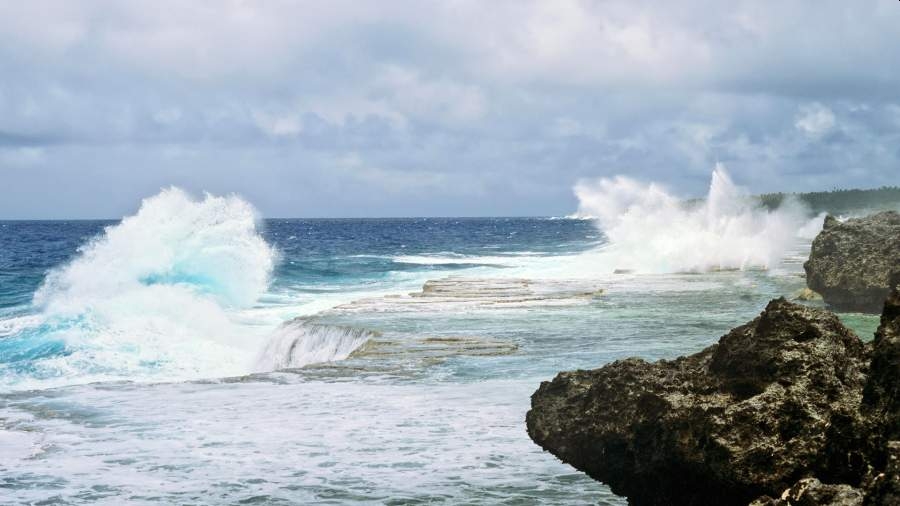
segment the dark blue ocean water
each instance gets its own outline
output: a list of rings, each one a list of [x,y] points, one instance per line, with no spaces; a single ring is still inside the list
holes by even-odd
[[[266,220],[263,232],[264,237],[285,255],[275,274],[275,283],[356,282],[362,279],[380,279],[392,272],[466,269],[480,265],[478,257],[494,255],[513,255],[521,253],[556,255],[576,253],[592,248],[602,241],[602,235],[590,221],[540,218],[405,218],[399,219],[281,220]],[[402,257],[415,255],[458,256],[460,263],[438,263],[432,264],[403,262]]]
[[[572,255],[600,245],[603,236],[590,221],[537,218],[267,219],[234,231],[227,227],[243,218],[240,212],[221,213],[209,209],[195,217],[171,216],[157,208],[140,226],[113,221],[0,221],[0,371],[7,383],[32,380],[53,380],[55,385],[97,377],[136,377],[146,373],[165,378],[165,365],[180,361],[186,377],[225,374],[225,370],[207,373],[184,371],[186,358],[173,359],[173,346],[153,344],[174,335],[195,341],[210,333],[244,335],[250,340],[258,328],[267,328],[293,315],[307,314],[372,293],[408,290],[428,279],[486,269],[502,272],[504,260]],[[247,301],[259,309],[257,317],[243,317],[233,302],[235,292],[251,294]],[[262,288],[242,275],[273,259],[273,267]],[[263,255],[247,242],[261,238],[273,253]],[[50,283],[36,299],[36,294],[52,272],[64,279]],[[246,325],[242,328],[222,327],[223,317]],[[171,308],[164,305],[165,299],[189,297]],[[218,305],[210,311],[209,299]]]
[[[624,357],[671,358],[701,350],[732,328],[756,317],[770,299],[794,294],[805,285],[801,267],[820,221],[789,213],[772,215],[733,200],[734,191],[713,183],[706,208],[679,208],[669,197],[640,209],[625,209],[601,231],[597,221],[550,218],[261,220],[251,205],[235,196],[194,198],[173,187],[145,200],[136,214],[116,221],[0,222],[0,504],[410,504],[623,505],[626,501],[532,444],[524,428],[531,392],[562,370],[595,368]],[[839,315],[865,337],[877,323],[877,316]]]
[[[596,367],[625,356],[672,357],[707,347],[728,329],[753,318],[771,298],[789,294],[803,286],[796,258],[780,269],[676,274],[616,274],[596,267],[605,253],[605,236],[592,221],[546,218],[295,220],[253,220],[253,213],[239,201],[211,198],[198,202],[171,191],[146,201],[139,214],[120,221],[0,222],[0,502],[74,504],[625,504],[606,488],[558,461],[530,441],[523,426],[531,392],[560,370]],[[447,290],[426,295],[428,286]]]
[[[272,281],[273,287],[290,286],[313,291],[318,283],[356,283],[383,279],[392,272],[460,270],[478,265],[477,261],[448,264],[405,263],[392,257],[411,255],[455,255],[460,256],[506,255],[527,252],[552,255],[584,251],[602,242],[602,235],[590,221],[540,218],[398,218],[392,219],[264,219],[258,228],[266,241],[281,253]],[[87,221],[0,221],[0,311],[28,305],[33,294],[49,270],[65,263],[76,255],[79,247],[102,235],[104,228],[117,225],[118,220],[91,220]]]

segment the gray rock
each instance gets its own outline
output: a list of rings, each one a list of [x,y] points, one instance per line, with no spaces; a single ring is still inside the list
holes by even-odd
[[[881,427],[880,432],[886,440],[900,439],[900,377],[900,316],[900,271],[891,278],[892,292],[884,303],[880,324],[874,339],[870,374],[864,391],[864,407],[870,415]]]
[[[526,418],[529,435],[538,444],[572,466],[609,485],[614,492],[628,497],[631,505],[708,505],[801,506],[806,505],[859,506],[900,505],[900,273],[889,277],[891,292],[883,305],[881,323],[872,344],[865,345],[830,312],[794,304],[781,299],[770,302],[760,317],[729,332],[716,344],[696,354],[653,364],[636,358],[620,360],[596,370],[565,372],[542,384],[532,397],[532,407]]]
[[[803,288],[795,293],[791,300],[798,301],[817,301],[822,300],[822,296],[814,291],[808,288]]]
[[[560,373],[552,382],[543,382],[533,396],[527,419],[528,433],[538,445],[603,483],[635,505],[693,504],[744,505],[762,495],[777,497],[801,478],[815,476],[823,480],[858,485],[869,468],[868,454],[858,451],[858,428],[865,425],[859,410],[869,359],[865,345],[831,313],[778,299],[770,302],[761,316],[723,336],[718,343],[692,356],[651,363],[636,358],[621,360],[596,370]]]
[[[829,306],[837,310],[879,313],[883,302],[889,291],[888,281],[891,273],[900,269],[900,214],[893,211],[886,211],[861,218],[848,220],[842,223],[830,216],[826,217],[823,229],[813,242],[809,260],[804,264],[808,287],[821,295]]]
[[[900,273],[896,273],[890,278],[891,293],[884,304],[880,324],[873,342],[872,360],[869,377],[864,390],[863,409],[869,420],[872,434],[869,441],[869,446],[872,450],[875,469],[883,469],[869,481],[865,505],[900,505],[900,442],[896,441],[900,438]]]

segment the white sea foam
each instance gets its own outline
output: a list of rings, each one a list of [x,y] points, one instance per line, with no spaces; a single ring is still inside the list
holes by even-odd
[[[0,337],[5,337],[14,335],[28,328],[34,327],[42,323],[43,317],[39,315],[26,315],[22,316],[12,317],[0,320]]]
[[[368,330],[350,327],[316,324],[301,320],[296,320],[287,323],[272,333],[265,347],[256,360],[255,370],[261,372],[300,367],[310,364],[328,362],[346,359],[351,353],[377,334]]]
[[[74,261],[50,273],[34,299],[39,315],[0,321],[0,335],[15,335],[25,328],[40,325],[43,338],[64,343],[66,352],[34,358],[20,379],[8,374],[4,383],[15,383],[17,388],[123,378],[174,381],[194,378],[236,375],[343,359],[365,340],[361,335],[311,327],[277,326],[284,320],[301,315],[310,315],[361,299],[372,300],[418,290],[426,280],[436,277],[431,271],[393,272],[380,283],[349,289],[343,286],[314,294],[281,290],[269,294],[266,287],[277,256],[257,232],[255,211],[248,203],[234,196],[196,199],[173,187],[145,200],[139,211],[84,246]],[[770,266],[784,256],[786,245],[797,242],[797,236],[812,237],[821,225],[821,216],[807,222],[801,209],[791,204],[771,213],[756,207],[737,190],[721,167],[716,167],[707,200],[690,208],[655,184],[642,184],[623,177],[580,183],[576,190],[582,201],[580,215],[593,216],[611,243],[588,252],[549,256],[531,251],[483,256],[444,252],[431,254],[384,256],[397,262],[427,265],[457,265],[467,276],[567,280],[604,279],[606,289],[631,279],[630,275],[613,275],[614,269],[629,269],[635,274]],[[389,297],[390,304],[406,301]]]
[[[422,265],[472,265],[501,266],[505,265],[510,261],[510,257],[494,256],[467,256],[455,254],[447,254],[443,255],[406,255],[393,257],[393,262]]]
[[[717,164],[712,176],[708,194],[704,200],[689,206],[656,183],[645,184],[623,176],[580,182],[574,188],[580,203],[578,216],[593,216],[611,242],[598,259],[606,270],[623,269],[649,273],[703,271],[722,269],[770,268],[775,265],[797,237],[797,233],[807,222],[806,212],[799,204],[789,201],[774,211],[767,211],[745,196],[729,177],[722,165]]]
[[[266,289],[277,255],[257,232],[255,211],[250,204],[235,196],[220,197],[208,195],[199,200],[174,187],[145,200],[137,213],[112,226],[80,249],[80,254],[70,263],[50,273],[36,293],[33,301],[41,312],[40,318],[52,325],[47,338],[63,340],[69,353],[34,360],[34,375],[44,379],[63,378],[68,382],[109,377],[172,379],[240,374],[249,369],[253,352],[259,348],[261,331],[236,320],[237,311],[252,305]]]

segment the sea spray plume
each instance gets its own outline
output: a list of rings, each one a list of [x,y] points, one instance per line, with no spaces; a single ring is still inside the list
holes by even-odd
[[[275,259],[274,252],[257,233],[255,212],[251,205],[236,196],[218,197],[207,194],[203,200],[195,201],[181,189],[171,187],[150,198],[144,199],[137,214],[124,218],[120,223],[106,228],[104,234],[79,249],[80,255],[68,265],[49,274],[42,287],[36,292],[35,302],[52,310],[63,310],[70,303],[80,306],[97,298],[104,299],[115,293],[135,287],[158,285],[178,286],[206,294],[222,305],[241,307],[249,305],[266,289]]]
[[[823,228],[824,221],[828,214],[827,212],[822,212],[810,219],[809,219],[807,223],[800,227],[800,228],[797,232],[797,236],[802,239],[809,240],[813,240]]]
[[[574,190],[580,202],[578,214],[593,216],[611,243],[600,256],[608,269],[625,269],[650,273],[702,271],[725,269],[768,268],[773,266],[796,239],[797,231],[807,222],[803,208],[795,203],[789,203],[774,211],[766,211],[741,192],[731,179],[721,164],[717,164],[712,174],[708,195],[702,202],[686,204],[655,183],[645,184],[623,176],[578,182]]]
[[[80,377],[179,378],[204,377],[246,373],[251,367],[252,354],[260,344],[253,337],[253,330],[234,322],[235,311],[252,305],[266,289],[277,255],[257,232],[254,207],[236,196],[218,197],[207,194],[197,201],[178,188],[169,188],[143,201],[138,212],[105,229],[104,234],[87,243],[72,262],[49,273],[33,300],[50,327],[45,334],[66,344],[66,354],[35,362],[35,375],[42,379],[55,376]]]

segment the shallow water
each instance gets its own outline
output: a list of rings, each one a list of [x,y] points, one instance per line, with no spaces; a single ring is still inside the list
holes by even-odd
[[[190,251],[150,273],[105,262],[95,274],[125,281],[100,285],[112,294],[91,292],[91,306],[60,313],[31,299],[49,272],[79,261],[78,247],[116,222],[0,222],[0,385],[0,492],[8,503],[87,504],[170,503],[626,504],[607,489],[541,451],[526,435],[524,421],[531,393],[560,370],[596,367],[628,355],[654,359],[692,353],[714,342],[729,329],[756,316],[771,298],[793,294],[805,284],[798,273],[809,242],[798,241],[776,268],[696,274],[614,274],[602,258],[604,237],[591,221],[538,219],[271,220],[261,226],[262,239],[273,248],[271,281],[250,305],[242,305],[216,293],[247,282],[230,271],[192,270],[199,260],[245,258],[250,250],[227,241],[244,215],[229,209],[204,221],[205,234],[158,233],[139,238],[155,251]],[[158,303],[142,291],[160,284],[191,296],[178,305]],[[152,302],[152,319],[115,303],[122,295]],[[51,301],[85,289],[79,277],[73,285],[53,288]],[[866,333],[875,319],[852,315],[848,321]],[[123,269],[144,281],[134,285],[111,269]],[[195,324],[210,315],[223,318],[215,327]],[[153,237],[182,241],[170,248]]]

